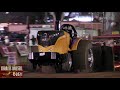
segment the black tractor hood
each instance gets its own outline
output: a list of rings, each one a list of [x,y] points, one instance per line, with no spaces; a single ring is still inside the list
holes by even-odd
[[[53,45],[55,44],[58,38],[64,35],[64,32],[62,31],[38,31],[37,36],[37,38],[38,44],[44,46],[42,47]]]

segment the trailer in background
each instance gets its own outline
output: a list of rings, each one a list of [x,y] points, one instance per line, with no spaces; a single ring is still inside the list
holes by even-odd
[[[114,59],[114,67],[115,71],[120,71],[120,34],[116,33],[116,34],[107,35],[97,36],[93,37],[93,41],[95,45],[96,44],[108,46],[112,47]],[[103,43],[104,43],[104,44],[103,45]]]

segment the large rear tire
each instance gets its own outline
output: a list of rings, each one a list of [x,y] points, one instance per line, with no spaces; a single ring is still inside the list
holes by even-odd
[[[93,71],[96,72],[101,72],[103,67],[102,58],[102,51],[101,46],[93,46],[92,50],[93,50],[94,63],[93,64]]]
[[[91,41],[87,40],[81,40],[78,44],[77,50],[73,51],[72,54],[72,65],[73,71],[78,72],[93,72],[93,65],[94,61],[93,54],[92,45]]]
[[[114,59],[112,47],[107,46],[103,46],[101,47],[102,49],[102,59],[103,67],[103,71],[114,71]]]

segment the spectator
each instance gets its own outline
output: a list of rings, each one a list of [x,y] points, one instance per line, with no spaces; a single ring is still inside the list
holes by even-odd
[[[5,40],[3,35],[2,37],[1,35],[1,40],[4,45],[4,40]]]
[[[93,22],[100,22],[99,19],[98,15],[97,17],[96,15],[93,20]]]
[[[9,37],[7,36],[5,36],[5,40],[4,41],[5,45],[9,45]]]
[[[99,22],[99,19],[95,18],[94,17],[93,22]]]
[[[32,40],[31,38],[32,42],[32,45],[35,45],[36,39],[33,34],[32,36]]]

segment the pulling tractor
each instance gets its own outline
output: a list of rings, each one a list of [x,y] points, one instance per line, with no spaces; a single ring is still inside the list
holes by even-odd
[[[68,71],[69,72],[86,72],[105,71],[112,71],[114,70],[113,61],[113,56],[112,51],[110,47],[92,45],[92,41],[90,40],[84,40],[81,38],[77,37],[77,32],[73,25],[68,24],[64,24],[59,28],[62,12],[54,12],[55,18],[56,16],[55,25],[55,30],[50,31],[38,31],[37,36],[37,41],[38,45],[36,46],[31,46],[31,52],[28,54],[32,56],[28,58],[30,59],[28,60],[32,63],[33,69],[34,70],[36,70],[37,65],[41,66],[42,65],[53,65],[55,68],[56,72]]]

